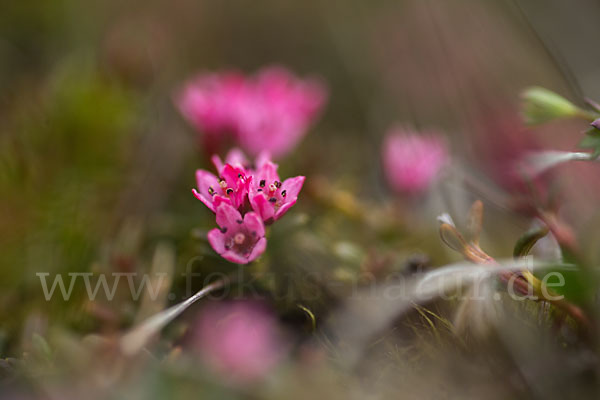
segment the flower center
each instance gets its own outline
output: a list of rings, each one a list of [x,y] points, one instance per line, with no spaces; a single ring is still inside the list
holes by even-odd
[[[228,235],[225,242],[225,250],[231,250],[239,254],[244,256],[248,256],[252,251],[255,245],[258,240],[257,233],[253,231],[249,231],[244,228],[234,234]]]
[[[246,238],[245,234],[241,232],[239,232],[235,234],[234,239],[234,243],[238,245],[239,245],[243,244]]]
[[[222,176],[219,180],[218,183],[220,190],[218,193],[211,185],[208,189],[209,196],[213,196],[216,194],[223,194],[227,196],[230,196],[239,190],[240,186],[239,182],[246,182],[246,176],[239,172],[238,176],[238,180],[233,184],[235,185],[230,187],[225,179]]]
[[[281,206],[286,196],[286,190],[279,191],[282,186],[281,182],[277,180],[274,181],[267,186],[266,184],[266,180],[262,179],[259,183],[259,188],[256,190],[265,194],[269,202],[273,204],[277,208]],[[264,190],[265,186],[267,190]]]

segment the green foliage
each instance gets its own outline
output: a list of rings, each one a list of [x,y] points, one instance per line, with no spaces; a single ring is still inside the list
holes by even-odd
[[[586,135],[579,143],[579,147],[592,149],[595,157],[596,156],[600,155],[600,130],[594,127],[593,127],[586,131]]]
[[[0,162],[4,167],[0,176],[0,207],[10,211],[0,223],[0,246],[3,255],[0,267],[1,286],[5,289],[19,287],[26,303],[35,304],[42,295],[35,272],[59,273],[88,271],[99,244],[110,227],[110,205],[114,204],[121,182],[119,175],[127,164],[127,159],[136,117],[136,99],[125,89],[111,82],[95,68],[92,61],[76,57],[58,67],[49,82],[43,85],[34,97],[16,104],[14,115],[3,138],[6,145],[0,149]],[[54,302],[49,306],[53,316],[69,319],[80,312],[81,306],[76,302],[65,304]],[[19,323],[19,318],[11,318],[11,328],[15,329]],[[10,310],[0,310],[0,318],[4,313]]]

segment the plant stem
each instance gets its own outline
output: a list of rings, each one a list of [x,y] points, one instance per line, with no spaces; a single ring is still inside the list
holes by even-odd
[[[121,337],[119,342],[119,346],[124,354],[128,356],[132,356],[138,352],[147,344],[150,339],[161,331],[164,327],[178,316],[190,306],[200,299],[234,281],[230,276],[221,280],[216,281],[206,286],[184,301],[160,312],[150,317],[137,326],[133,328]]]

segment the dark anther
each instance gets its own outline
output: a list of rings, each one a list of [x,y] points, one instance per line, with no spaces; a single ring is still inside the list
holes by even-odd
[[[243,220],[239,219],[235,221],[239,224],[242,224],[243,222]]]
[[[223,234],[227,232],[227,227],[223,227],[221,228],[220,229],[221,233],[223,233]]]
[[[266,182],[264,179],[260,181],[260,187],[264,187],[266,183]]]
[[[211,187],[209,187],[208,190],[209,195],[211,195],[211,196],[215,194],[215,192],[213,188]]]
[[[281,188],[282,184],[280,181],[275,181],[274,183],[277,188]]]
[[[264,190],[260,188],[256,190],[258,191],[256,192],[261,192]]]
[[[278,200],[274,197],[271,197],[269,200],[269,202],[274,203]]]
[[[228,188],[226,191],[227,194],[229,195],[233,193],[233,189],[232,188]]]
[[[241,178],[242,176],[242,174],[240,173],[238,173],[238,178]]]
[[[286,190],[284,190],[281,192],[281,196],[284,197],[286,196]]]

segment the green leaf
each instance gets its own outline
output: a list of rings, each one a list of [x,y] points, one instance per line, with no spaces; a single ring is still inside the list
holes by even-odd
[[[582,148],[589,148],[593,149],[597,151],[600,150],[600,134],[599,136],[593,135],[595,136],[587,135],[579,142],[578,146]]]

